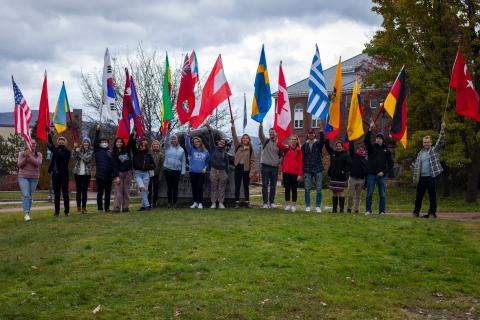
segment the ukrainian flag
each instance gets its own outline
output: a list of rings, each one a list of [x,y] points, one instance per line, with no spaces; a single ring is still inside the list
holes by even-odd
[[[262,49],[259,64],[257,70],[254,87],[255,88],[254,93],[252,104],[252,113],[251,118],[258,122],[262,122],[266,114],[269,110],[272,104],[270,86],[266,60],[265,56],[264,47],[262,44]]]
[[[57,132],[60,133],[65,132],[67,129],[67,113],[70,112],[69,107],[68,99],[65,87],[65,84],[63,83],[53,118],[53,124]]]

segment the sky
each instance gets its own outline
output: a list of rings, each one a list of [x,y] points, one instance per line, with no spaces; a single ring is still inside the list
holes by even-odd
[[[12,74],[31,108],[38,109],[44,70],[48,70],[48,80],[50,111],[54,110],[62,82],[66,83],[70,104],[75,108],[82,108],[83,104],[80,87],[80,75],[82,71],[86,73],[102,73],[104,49],[108,47],[112,55],[122,58],[132,52],[141,41],[145,49],[168,50],[170,60],[179,65],[183,59],[181,55],[195,48],[201,74],[209,73],[218,55],[222,55],[225,74],[232,90],[232,105],[238,115],[243,114],[243,93],[247,95],[247,109],[250,114],[254,80],[262,45],[264,43],[272,93],[278,89],[278,65],[282,59],[287,86],[308,77],[316,43],[318,44],[323,66],[327,68],[335,64],[341,55],[343,60],[360,53],[381,24],[381,18],[370,11],[372,4],[370,0],[344,0],[340,1],[318,0],[289,1],[285,0],[225,0],[141,1],[109,0],[62,1],[50,0],[0,0],[2,15],[0,22],[0,79],[0,112],[13,111],[13,92],[11,82]],[[258,125],[250,118],[247,132],[255,133]],[[265,122],[267,126],[273,123],[272,109]],[[239,128],[243,120],[239,116],[236,124]],[[227,108],[226,103],[219,108]]]

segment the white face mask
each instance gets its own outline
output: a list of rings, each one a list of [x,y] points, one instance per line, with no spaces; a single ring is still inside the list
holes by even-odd
[[[102,142],[101,144],[100,142],[100,147],[103,148],[108,148],[108,143],[104,142]]]

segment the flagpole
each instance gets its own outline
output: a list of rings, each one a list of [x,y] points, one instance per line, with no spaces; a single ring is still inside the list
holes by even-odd
[[[231,104],[229,97],[226,99],[228,100],[228,104],[230,113],[231,121],[233,122],[234,120],[232,111]]]
[[[450,85],[449,87],[447,97],[443,113],[442,120],[443,121],[445,121],[445,117],[448,105],[449,98],[450,94],[450,89],[451,91]]]

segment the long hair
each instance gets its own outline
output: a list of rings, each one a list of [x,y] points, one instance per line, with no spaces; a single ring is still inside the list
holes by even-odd
[[[238,151],[240,147],[244,145],[242,141],[244,137],[247,137],[249,140],[249,145],[248,143],[249,148],[253,151],[253,147],[251,137],[247,134],[243,134],[240,140],[240,143],[236,150],[237,151]]]
[[[301,146],[300,139],[298,136],[299,135],[294,134],[290,136],[289,140],[289,144],[290,144],[290,140],[293,138],[296,138],[297,142],[297,146],[296,144],[295,149]]]
[[[116,154],[117,154],[123,151],[126,147],[125,143],[123,139],[119,137],[117,137],[114,141],[113,149],[113,153]],[[119,150],[116,145],[117,141],[119,141],[119,139],[122,143],[122,148],[121,146],[120,150]]]
[[[201,150],[205,151],[206,149],[204,144],[202,140],[199,136],[195,136],[194,138],[193,136],[192,142],[194,145],[195,141],[196,140],[200,141],[201,146],[200,147]]]

